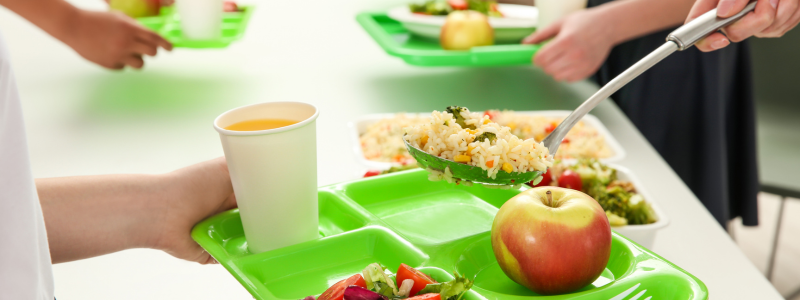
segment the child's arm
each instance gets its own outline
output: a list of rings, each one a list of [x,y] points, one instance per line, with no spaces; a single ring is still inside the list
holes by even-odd
[[[0,0],[0,4],[23,17],[72,48],[83,57],[106,68],[117,69],[123,68],[127,65],[136,68],[140,68],[144,65],[142,55],[156,56],[158,46],[171,51],[172,45],[167,41],[157,34],[140,25],[134,20],[120,13],[102,12],[96,12],[81,10],[62,0]]]
[[[596,72],[605,60],[613,47],[618,44],[656,31],[682,24],[695,0],[627,0],[612,2],[572,14],[555,23],[536,32],[522,42],[528,44],[541,43],[548,39],[554,38],[538,52],[533,61],[557,80],[574,81],[581,80]]]
[[[220,158],[184,168],[170,173],[157,175],[108,175],[37,179],[36,184],[45,221],[51,255],[53,263],[67,262],[101,255],[132,248],[151,248],[163,250],[176,257],[201,263],[215,263],[214,259],[190,238],[190,232],[193,226],[200,221],[217,213],[237,207],[225,160]]]

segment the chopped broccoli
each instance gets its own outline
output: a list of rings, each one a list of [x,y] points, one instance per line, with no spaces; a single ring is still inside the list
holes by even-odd
[[[489,132],[484,132],[476,137],[475,140],[475,141],[482,142],[488,139],[490,143],[490,144],[496,140],[496,134]]]
[[[447,112],[452,114],[457,124],[459,124],[462,128],[475,130],[477,128],[473,125],[466,125],[465,120],[461,113],[464,112],[468,112],[468,109],[464,107],[454,106],[448,106],[446,109]]]

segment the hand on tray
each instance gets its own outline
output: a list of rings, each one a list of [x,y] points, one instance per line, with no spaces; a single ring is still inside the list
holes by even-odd
[[[749,13],[739,21],[723,29],[725,34],[715,33],[695,44],[702,51],[707,52],[724,48],[732,42],[740,42],[752,36],[761,37],[780,37],[800,23],[800,0],[758,0],[755,10]],[[720,17],[730,17],[741,11],[749,2],[749,0],[697,0],[694,5],[686,21],[686,23],[716,7]]]
[[[131,18],[117,12],[101,12],[77,10],[74,17],[69,23],[71,27],[70,33],[61,39],[83,57],[88,60],[109,69],[121,69],[128,66],[138,69],[144,67],[143,55],[155,56],[159,47],[168,50],[172,50],[172,44],[156,33],[139,24]]]
[[[168,175],[171,179],[175,188],[168,191],[174,194],[166,198],[159,211],[163,214],[161,228],[155,247],[179,258],[204,264],[217,263],[210,255],[191,238],[190,233],[194,225],[211,216],[238,207],[233,191],[226,162],[223,156],[216,159],[193,165],[173,172]]]
[[[538,44],[552,38],[553,40],[544,45],[534,57],[533,62],[556,80],[572,82],[584,79],[588,77],[598,70],[609,54],[614,45],[613,39],[608,37],[609,30],[603,25],[602,14],[595,10],[584,10],[572,14],[536,32],[523,40],[523,44]]]

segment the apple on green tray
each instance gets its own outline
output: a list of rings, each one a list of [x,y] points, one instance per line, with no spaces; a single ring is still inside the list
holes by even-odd
[[[594,282],[602,273],[609,260],[611,249],[611,230],[608,219],[602,207],[589,195],[577,190],[549,186],[529,189],[512,198],[502,206],[495,217],[491,231],[492,248],[500,267],[509,278],[537,293],[544,295],[562,294],[578,290]]]

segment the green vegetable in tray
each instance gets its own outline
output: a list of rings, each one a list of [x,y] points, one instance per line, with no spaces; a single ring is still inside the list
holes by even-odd
[[[439,293],[442,300],[460,300],[464,295],[473,285],[473,281],[465,277],[460,275],[456,272],[454,275],[455,279],[448,282],[429,284],[416,294],[421,295],[428,293]]]
[[[495,141],[496,139],[496,134],[489,132],[485,132],[481,134],[477,136],[476,135],[475,141],[483,142],[484,141],[487,139],[491,142],[490,143]]]
[[[503,15],[497,10],[497,1],[485,0],[454,1],[436,0],[431,0],[421,3],[412,3],[408,5],[412,13],[431,15],[447,15],[456,10],[474,10],[489,16],[496,17],[502,17]]]
[[[447,112],[453,115],[454,119],[455,119],[457,124],[459,124],[462,128],[475,130],[477,126],[473,125],[467,125],[465,122],[465,118],[460,114],[463,112],[467,111],[467,109],[463,107],[455,106],[448,106],[446,109]]]
[[[644,199],[640,194],[636,193],[632,185],[628,182],[617,181],[616,170],[605,165],[594,159],[583,159],[568,168],[579,174],[583,183],[583,191],[597,200],[606,212],[611,226],[617,226],[647,224],[656,222],[657,218],[651,206]]]
[[[606,186],[616,179],[616,170],[605,165],[593,159],[583,159],[568,168],[579,174],[583,183],[584,187],[596,185],[597,184]]]
[[[413,3],[408,6],[413,13],[417,13],[429,15],[448,15],[453,9],[444,1],[426,1],[425,3],[419,4]]]

